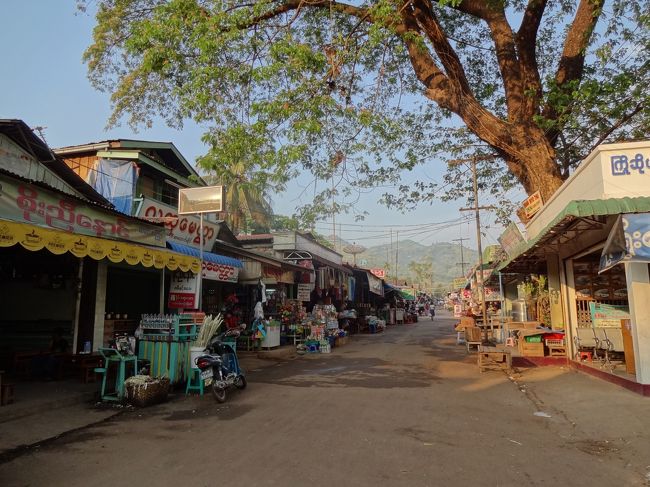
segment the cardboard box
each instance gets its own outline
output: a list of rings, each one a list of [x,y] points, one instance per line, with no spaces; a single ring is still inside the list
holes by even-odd
[[[544,357],[545,355],[544,342],[536,343],[530,343],[523,340],[519,340],[519,351],[521,356]]]

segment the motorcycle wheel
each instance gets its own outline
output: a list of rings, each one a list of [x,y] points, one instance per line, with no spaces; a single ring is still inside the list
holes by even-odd
[[[241,375],[239,375],[235,381],[234,384],[236,388],[242,390],[246,388],[247,384],[247,382],[245,376]]]
[[[212,391],[213,395],[218,403],[224,403],[226,399],[226,392],[225,388],[221,388],[216,385],[216,383],[213,383],[212,387]]]

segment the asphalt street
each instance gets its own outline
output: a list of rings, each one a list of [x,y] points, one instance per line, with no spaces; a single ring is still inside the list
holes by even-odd
[[[179,398],[154,408],[126,412],[106,422],[69,434],[0,464],[0,486],[13,486],[309,486],[581,486],[646,485],[650,473],[649,400],[576,372],[556,367],[510,375],[498,370],[479,374],[474,357],[456,344],[449,315],[388,329],[384,334],[353,336],[348,344],[327,355],[310,355],[249,370],[247,390],[231,392],[225,405],[217,404],[211,396]]]

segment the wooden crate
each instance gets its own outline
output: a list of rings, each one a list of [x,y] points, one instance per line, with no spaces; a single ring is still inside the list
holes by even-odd
[[[523,340],[519,340],[519,352],[521,356],[544,357],[545,354],[544,349],[544,343],[530,343]]]

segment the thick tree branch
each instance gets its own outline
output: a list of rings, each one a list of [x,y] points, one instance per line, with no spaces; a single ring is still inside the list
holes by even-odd
[[[571,89],[572,82],[578,81],[582,78],[587,48],[591,40],[593,31],[599,19],[605,0],[580,0],[577,10],[572,23],[569,28],[555,78],[557,88],[566,90]],[[542,110],[545,118],[554,121],[558,119],[560,112],[556,107],[548,105]],[[562,127],[558,126],[548,131],[547,137],[551,145],[555,145]],[[571,107],[567,107],[561,114],[565,115],[571,112]]]
[[[426,34],[443,66],[449,79],[456,84],[459,89],[466,93],[471,93],[471,89],[467,80],[466,74],[462,64],[436,17],[431,4],[429,0],[414,0],[411,2],[413,16],[421,30]]]
[[[485,21],[490,31],[490,35],[495,46],[496,56],[504,86],[509,120],[516,120],[528,115],[524,102],[524,89],[515,40],[515,36],[506,18],[504,7],[498,2],[487,2],[479,0],[465,0],[453,8],[459,11]]]
[[[582,76],[587,48],[590,42],[593,31],[599,19],[604,2],[604,0],[581,0],[567,35],[556,75],[556,83],[560,86],[578,79]]]
[[[536,42],[538,30],[547,4],[547,0],[530,0],[524,13],[516,39],[520,62],[524,92],[524,112],[529,118],[538,112],[539,105],[539,101],[542,95],[542,88],[536,56]]]
[[[415,74],[419,81],[423,84],[427,91],[427,96],[438,103],[444,108],[454,112],[458,110],[457,100],[451,93],[451,84],[449,79],[437,65],[431,55],[417,39],[420,37],[419,27],[416,21],[410,13],[402,11],[403,24],[397,28],[397,33],[403,41],[406,46]]]

